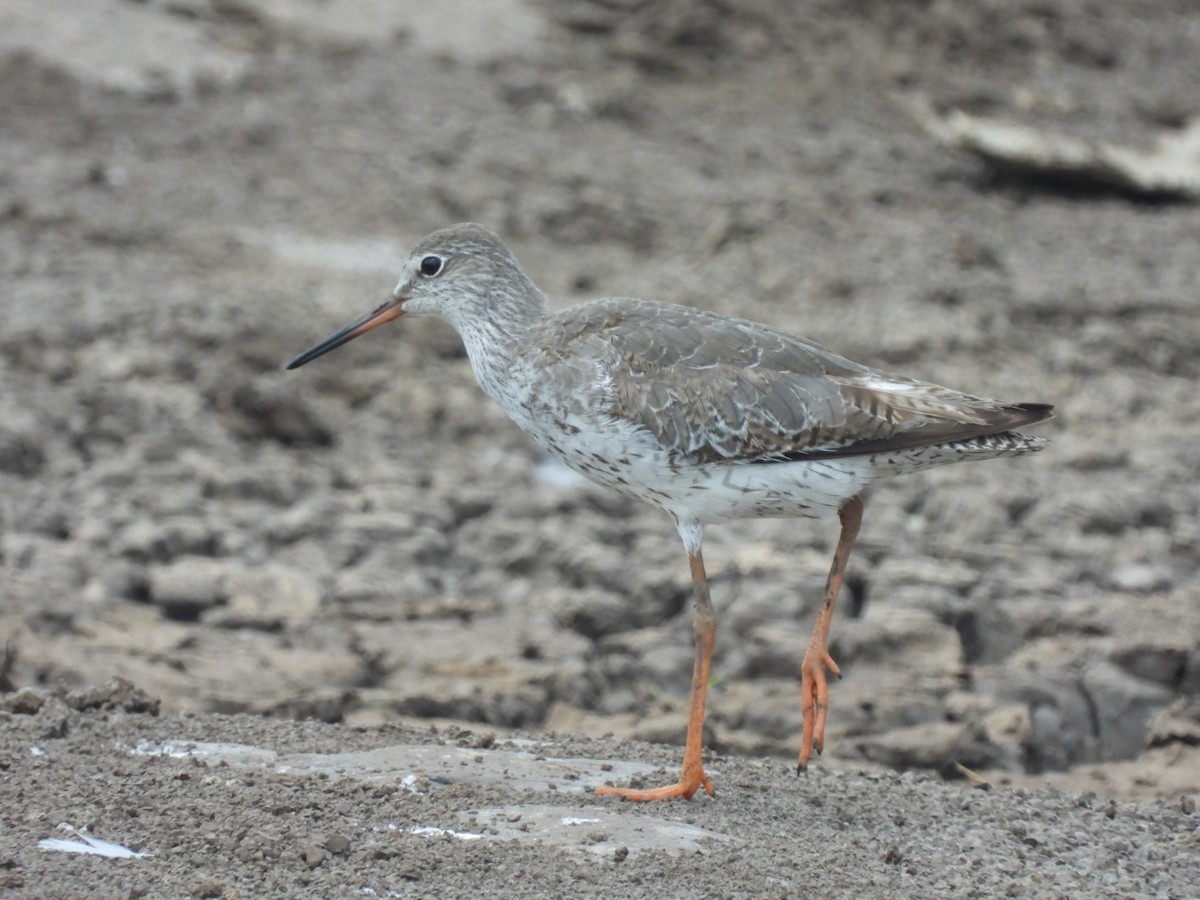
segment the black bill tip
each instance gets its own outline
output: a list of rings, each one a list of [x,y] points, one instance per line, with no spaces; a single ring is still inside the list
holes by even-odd
[[[402,300],[393,297],[367,314],[355,320],[317,344],[298,355],[284,366],[285,370],[294,370],[373,329],[404,314]]]

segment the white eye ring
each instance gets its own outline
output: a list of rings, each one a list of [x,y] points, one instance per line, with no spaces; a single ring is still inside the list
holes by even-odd
[[[433,254],[423,257],[420,262],[419,269],[421,275],[427,277],[433,277],[437,275],[442,271],[444,264],[444,258]]]

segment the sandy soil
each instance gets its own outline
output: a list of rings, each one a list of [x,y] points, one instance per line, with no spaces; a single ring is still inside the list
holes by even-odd
[[[0,477],[0,886],[22,896],[478,895],[479,889],[546,895],[805,893],[1193,895],[1200,880],[1200,591],[1197,206],[1002,176],[936,145],[904,111],[913,99],[1136,146],[1198,114],[1200,11],[1186,2],[818,3],[620,0],[447,6],[343,0],[319,4],[14,0],[0,10]],[[874,365],[983,394],[1059,406],[1044,454],[902,478],[873,492],[832,647],[847,677],[835,686],[827,753],[802,780],[789,773],[800,733],[797,670],[836,534],[835,522],[750,522],[710,530],[705,547],[721,622],[709,719],[719,797],[646,809],[595,801],[582,786],[660,777],[677,762],[691,660],[688,566],[662,515],[582,483],[540,455],[477,390],[455,335],[433,322],[395,325],[294,374],[279,365],[386,295],[408,247],[427,231],[464,219],[497,228],[556,304],[615,293],[693,304],[766,321]],[[38,850],[61,822],[154,855],[126,861]]]

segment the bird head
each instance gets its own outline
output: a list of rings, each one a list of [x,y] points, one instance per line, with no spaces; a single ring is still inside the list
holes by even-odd
[[[367,314],[351,322],[288,363],[286,369],[295,369],[381,325],[405,315],[435,317],[445,320],[462,334],[483,323],[501,325],[545,312],[545,299],[521,270],[515,258],[496,235],[484,226],[473,224],[460,224],[432,233],[418,244],[403,265],[400,277],[390,297]]]

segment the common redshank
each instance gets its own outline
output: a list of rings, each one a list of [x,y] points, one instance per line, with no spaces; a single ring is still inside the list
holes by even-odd
[[[497,235],[479,224],[460,224],[429,234],[408,257],[391,298],[289,362],[292,370],[402,315],[440,317],[458,331],[479,385],[537,444],[595,482],[656,505],[671,516],[688,555],[693,586],[695,651],[681,779],[675,784],[648,790],[604,786],[596,792],[638,801],[691,797],[699,789],[715,794],[702,763],[702,731],[716,623],[701,552],[704,525],[741,517],[812,517],[837,510],[842,526],[813,633],[801,664],[802,732],[798,771],[823,747],[829,700],[826,672],[841,676],[828,648],[830,623],[863,514],[862,490],[880,478],[955,462],[1017,455],[1041,449],[1045,441],[1014,430],[1050,418],[1052,406],[1036,403],[1002,403],[867,368],[806,341],[752,322],[677,305],[627,298],[604,298],[551,313],[544,297]]]

